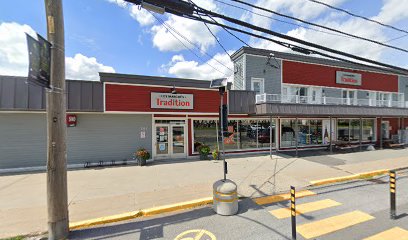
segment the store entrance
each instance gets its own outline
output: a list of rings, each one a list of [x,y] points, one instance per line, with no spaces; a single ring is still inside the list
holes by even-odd
[[[155,128],[156,135],[155,142],[155,159],[172,158],[184,158],[187,156],[186,151],[185,125],[185,121],[174,121],[160,120],[155,122]]]

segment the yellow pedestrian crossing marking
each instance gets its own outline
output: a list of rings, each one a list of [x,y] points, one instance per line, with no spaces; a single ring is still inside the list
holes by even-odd
[[[255,203],[256,203],[259,205],[264,205],[278,202],[290,200],[291,198],[291,194],[289,193],[285,193],[287,194],[282,194],[271,196],[262,197],[254,199]],[[316,195],[317,194],[313,192],[308,190],[304,190],[296,193],[296,198],[301,198],[303,197]]]
[[[326,200],[322,200],[303,204],[300,204],[296,205],[296,215],[298,215],[316,211],[323,209],[338,206],[342,204],[340,203],[330,199],[324,199]],[[282,208],[270,211],[270,213],[279,219],[288,218],[291,216],[291,212],[290,208]]]
[[[299,232],[303,237],[307,239],[314,238],[336,231],[358,224],[367,221],[374,219],[374,217],[363,212],[359,211],[354,211],[345,214],[339,215],[310,223],[304,224],[297,227],[297,232]]]
[[[397,240],[395,239],[402,240],[408,240],[408,231],[404,229],[397,227],[393,227],[395,228],[390,229],[372,236],[364,239],[365,240]]]

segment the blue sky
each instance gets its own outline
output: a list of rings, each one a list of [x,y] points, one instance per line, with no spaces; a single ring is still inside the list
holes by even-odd
[[[181,33],[200,49],[195,48],[188,42],[182,39],[196,54],[190,52],[147,12],[130,5],[125,6],[122,0],[64,0],[63,4],[64,10],[67,69],[67,78],[98,80],[97,71],[104,71],[144,75],[186,77],[204,79],[230,75],[230,70],[224,66],[232,67],[228,57],[202,24],[168,15],[157,15]],[[27,75],[27,54],[24,45],[24,31],[31,33],[35,31],[45,36],[46,29],[44,1],[12,0],[14,1],[0,1],[0,75]],[[293,36],[354,54],[408,68],[408,54],[366,43],[361,41],[324,34],[263,18],[225,5],[216,0],[195,0],[198,5],[232,16]],[[385,41],[405,34],[391,30],[351,17],[304,0],[257,0],[252,3],[300,18],[319,23],[369,38]],[[367,17],[371,17],[401,28],[408,29],[408,0],[361,0],[357,1],[345,0],[324,0],[329,3]],[[211,29],[230,53],[240,48],[242,44],[220,29],[215,27]],[[239,35],[252,46],[277,50],[287,51],[268,42]],[[388,43],[408,49],[408,36]],[[228,0],[221,0],[228,3],[233,3]],[[215,56],[215,60],[206,54]]]

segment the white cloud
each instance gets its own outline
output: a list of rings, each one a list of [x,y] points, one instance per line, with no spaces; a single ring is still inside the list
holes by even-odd
[[[28,74],[28,54],[26,38],[25,32],[32,36],[36,36],[35,32],[30,26],[26,25],[21,25],[17,23],[13,22],[5,22],[0,24],[0,75],[10,75],[23,76]]]
[[[6,22],[0,24],[0,75],[23,76],[28,76],[28,53],[25,33],[28,33],[33,36],[37,36],[35,32],[29,25],[23,25],[13,22],[10,23]],[[112,67],[101,64],[93,57],[87,57],[79,53],[72,57],[66,57],[66,77],[71,79],[92,80],[99,80],[98,72],[116,72]]]
[[[392,24],[404,19],[408,19],[408,0],[383,0],[384,4],[382,8],[380,13],[375,17],[372,19],[388,24]]]
[[[141,26],[147,26],[151,25],[155,22],[155,18],[146,10],[142,8],[140,8],[134,5],[132,5],[129,10],[132,17],[138,21]]]
[[[106,66],[98,62],[96,58],[92,57],[88,57],[78,53],[73,57],[66,57],[66,79],[83,80],[99,80],[99,72],[110,72],[114,73],[115,72],[114,68],[110,67],[111,66]]]
[[[131,17],[138,21],[141,26],[148,26],[153,24],[155,20],[155,18],[146,10],[134,4],[128,4],[126,1],[122,0],[108,0],[108,2],[113,3],[124,9],[128,9],[129,13]]]
[[[163,65],[162,68],[168,73],[176,76],[182,78],[191,78],[198,79],[207,80],[224,77],[229,77],[232,73],[232,71],[228,69],[233,69],[233,65],[229,57],[226,53],[218,53],[213,58],[209,60],[205,63],[201,64],[195,61],[189,61],[184,59],[183,55],[177,55],[173,56],[171,61],[167,65]],[[231,55],[232,51],[229,52]],[[228,68],[224,67],[227,66]]]
[[[267,9],[296,17],[302,19],[306,20],[310,20],[315,18],[326,12],[327,8],[321,5],[307,1],[291,0],[258,0],[254,5],[260,6]],[[246,12],[241,18],[245,20],[249,20],[253,24],[265,28],[270,28],[273,21],[270,19],[254,14]],[[271,17],[275,16],[271,13],[256,9],[252,9],[253,12]],[[346,0],[327,0],[324,2],[333,5],[337,5]]]
[[[207,51],[209,47],[215,45],[216,41],[209,31],[206,28],[203,23],[188,19],[172,15],[165,22],[167,26],[169,26],[175,30],[170,29],[170,32],[164,25],[156,25],[152,27],[153,41],[153,45],[161,51],[181,51],[187,48],[178,40],[180,40],[189,48],[194,49],[195,47],[183,38],[188,39],[192,43],[200,48],[201,51]],[[219,28],[213,26],[209,26],[212,32],[215,34],[219,32]],[[179,34],[175,33],[176,30]]]

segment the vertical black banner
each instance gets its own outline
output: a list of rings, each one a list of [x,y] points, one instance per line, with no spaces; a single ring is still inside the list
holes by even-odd
[[[29,58],[29,65],[28,82],[37,85],[47,88],[50,88],[50,75],[51,53],[50,49],[52,45],[42,37],[37,34],[38,40],[35,39],[27,34],[26,33],[27,39]]]

